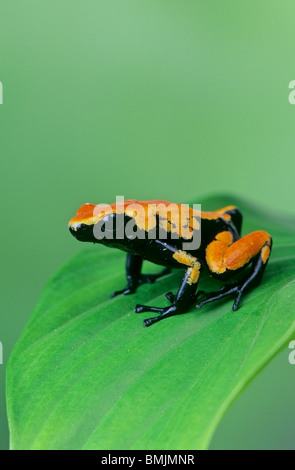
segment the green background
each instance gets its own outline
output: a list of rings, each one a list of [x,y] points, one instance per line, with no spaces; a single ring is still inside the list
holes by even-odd
[[[251,0],[244,2],[229,0],[205,2],[196,0],[168,1],[92,0],[0,1],[0,80],[3,84],[5,102],[0,107],[1,197],[1,299],[0,336],[4,349],[4,365],[0,365],[1,411],[0,448],[8,448],[8,433],[5,414],[4,387],[5,366],[12,347],[20,335],[45,283],[59,266],[81,247],[67,232],[67,222],[84,202],[105,203],[114,202],[116,195],[139,199],[166,199],[185,204],[207,194],[224,192],[237,194],[275,211],[283,211],[294,215],[294,180],[295,170],[294,147],[295,107],[288,102],[288,83],[295,78],[295,1]],[[294,408],[295,370],[288,362],[287,347],[245,391],[229,411],[219,427],[212,443],[212,448],[294,448]]]

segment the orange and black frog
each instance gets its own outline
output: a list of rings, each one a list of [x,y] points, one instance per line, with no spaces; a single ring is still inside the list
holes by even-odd
[[[232,309],[237,310],[244,294],[260,283],[271,253],[272,239],[268,233],[260,230],[241,237],[242,215],[238,207],[230,206],[210,212],[197,211],[186,206],[185,216],[180,216],[184,205],[159,200],[153,201],[143,201],[129,200],[119,204],[103,205],[85,204],[78,210],[77,215],[70,220],[69,227],[71,234],[78,240],[86,242],[99,243],[122,250],[127,253],[126,270],[127,285],[124,289],[114,292],[113,297],[120,294],[129,295],[135,293],[138,287],[145,283],[152,283],[162,276],[167,275],[173,267],[185,270],[184,276],[176,295],[171,292],[165,294],[171,305],[165,307],[158,307],[142,305],[135,305],[135,313],[153,312],[159,315],[144,320],[144,325],[149,326],[158,321],[171,316],[188,312],[194,302],[198,300],[197,307],[200,308],[206,304],[232,295],[235,299]],[[198,284],[204,268],[215,278],[225,281],[245,270],[245,276],[230,284],[226,284],[218,291],[205,294],[198,291]],[[142,266],[144,259],[166,268],[158,274],[142,274]],[[199,240],[198,244],[191,242],[196,235]]]

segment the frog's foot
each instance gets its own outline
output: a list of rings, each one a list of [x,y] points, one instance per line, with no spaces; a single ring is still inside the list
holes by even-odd
[[[179,314],[184,312],[179,309],[175,304],[171,305],[172,306],[161,308],[156,307],[141,305],[136,305],[135,309],[135,313],[150,312],[160,313],[159,314],[159,315],[155,317],[149,318],[144,320],[144,326],[150,326],[155,323],[161,320],[170,316]]]
[[[137,286],[136,286],[132,284],[128,284],[127,287],[121,290],[118,290],[114,292],[111,296],[111,298],[113,298],[117,296],[122,294],[125,295],[129,295],[135,293],[136,291]]]
[[[135,293],[138,287],[143,284],[148,283],[148,284],[152,284],[158,279],[170,273],[172,269],[168,268],[164,268],[160,273],[156,274],[140,274],[139,278],[130,280],[128,283],[127,287],[121,290],[116,291],[111,295],[111,299],[117,296],[122,294],[125,295],[129,295]]]
[[[135,313],[152,312],[160,314],[156,317],[149,318],[144,320],[144,325],[149,326],[163,319],[175,315],[187,313],[189,309],[189,304],[177,301],[177,297],[171,292],[169,292],[164,296],[171,302],[171,306],[160,308],[162,307],[157,307],[142,305],[136,305],[135,309]],[[193,298],[195,302],[199,295],[203,295],[204,293],[203,291],[199,291]],[[190,304],[192,301],[190,298]]]
[[[226,285],[222,287],[219,291],[215,292],[207,293],[205,295],[205,299],[200,302],[196,307],[199,308],[206,304],[223,298],[228,296],[235,295],[236,298],[232,308],[233,311],[236,311],[239,307],[240,302],[244,291],[246,286],[243,282],[239,282],[241,283],[235,283],[230,285]]]

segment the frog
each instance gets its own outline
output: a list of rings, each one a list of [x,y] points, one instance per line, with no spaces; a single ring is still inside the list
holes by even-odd
[[[139,201],[131,198],[121,204],[99,205],[88,203],[82,205],[68,224],[70,233],[79,241],[97,243],[124,251],[127,255],[125,267],[127,286],[112,293],[112,298],[122,295],[132,295],[144,284],[152,284],[164,276],[169,275],[174,268],[182,269],[184,273],[177,293],[168,292],[164,295],[169,302],[168,306],[160,307],[139,304],[135,305],[135,313],[151,312],[157,314],[143,321],[144,326],[148,327],[168,317],[188,313],[195,302],[198,309],[209,303],[229,297],[234,297],[233,312],[238,309],[245,294],[260,285],[271,254],[272,246],[272,236],[265,231],[260,230],[241,236],[243,217],[242,212],[234,204],[211,211],[199,211],[189,207],[185,220],[174,217],[181,212],[183,205],[162,200]],[[219,290],[207,293],[198,290],[200,278],[205,271],[209,272],[210,276],[223,284]],[[142,267],[145,260],[164,267],[158,274],[142,274]],[[200,240],[198,245],[192,243],[192,236],[197,233]]]

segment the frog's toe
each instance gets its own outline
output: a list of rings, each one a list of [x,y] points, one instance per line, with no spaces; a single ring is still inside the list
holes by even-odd
[[[135,306],[135,313],[152,312],[161,313],[166,309],[162,308],[159,308],[150,306],[142,305],[139,304]]]
[[[113,293],[113,294],[109,297],[114,298],[118,296],[123,294],[124,295],[130,295],[134,293],[136,289],[132,287],[129,286],[124,289],[118,290]]]
[[[150,318],[144,320],[144,326],[149,326],[165,318],[181,313],[183,313],[183,311],[178,308],[175,304],[171,305],[172,306],[161,308],[142,305],[136,305],[135,310],[136,313],[149,312],[154,312],[159,314],[158,316]]]
[[[158,317],[150,317],[152,318],[145,319],[143,323],[145,324],[143,325],[147,327],[150,326],[154,323],[158,321]]]

